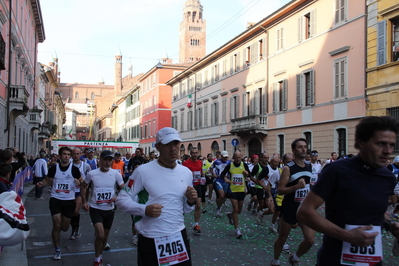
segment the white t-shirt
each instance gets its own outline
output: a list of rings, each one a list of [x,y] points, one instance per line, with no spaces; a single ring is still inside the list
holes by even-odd
[[[119,186],[123,185],[123,180],[119,172],[113,169],[110,169],[106,172],[102,172],[99,168],[91,171],[87,174],[85,182],[88,184],[92,183],[91,190],[91,195],[89,205],[92,208],[103,210],[110,210],[114,209],[114,204],[111,200],[115,195],[115,183]]]
[[[311,185],[314,185],[316,183],[318,179],[318,175],[320,174],[322,168],[321,164],[317,163],[313,164],[314,163],[311,163],[312,169],[312,176],[310,182]]]
[[[192,187],[193,178],[193,174],[187,167],[177,164],[175,168],[171,169],[160,166],[157,161],[153,161],[142,165],[135,169],[124,189],[121,190],[116,201],[118,209],[126,212],[129,214],[142,216],[141,220],[135,224],[138,231],[144,236],[149,238],[153,238],[171,235],[185,229],[183,214],[191,212],[196,206],[188,206],[185,194],[188,186]],[[161,215],[157,218],[145,216],[146,205],[159,204],[163,206]],[[146,204],[140,204],[134,200],[136,195],[144,189],[145,188],[149,196]]]
[[[270,184],[272,188],[276,188],[276,184],[279,182],[280,178],[280,172],[279,168],[274,169],[269,165],[267,165],[269,171],[268,175],[269,179],[268,181]]]

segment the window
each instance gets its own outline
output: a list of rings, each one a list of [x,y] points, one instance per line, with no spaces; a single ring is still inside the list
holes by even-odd
[[[204,73],[205,77],[204,78],[204,86],[207,86],[208,84],[208,71],[207,69]]]
[[[187,123],[187,130],[192,130],[193,128],[193,113],[191,109],[189,112],[188,110]]]
[[[177,119],[177,115],[173,115],[172,118],[172,127],[177,130],[178,130]]]
[[[230,118],[231,120],[236,119],[239,117],[239,96],[237,95],[230,98]]]
[[[337,135],[338,153],[339,156],[343,156],[346,155],[347,151],[346,150],[347,144],[346,129],[344,128],[340,128],[335,131],[337,131]]]
[[[392,46],[393,48],[392,61],[399,61],[399,17],[396,18],[391,20],[392,32]]]
[[[344,58],[338,59],[334,61],[334,99],[345,98],[347,95],[347,59],[345,56]]]
[[[203,108],[201,107],[199,108],[198,109],[198,127],[201,128],[202,128],[203,124]]]
[[[273,89],[273,111],[276,112],[283,111],[287,110],[287,79],[280,81],[273,84],[274,88]]]
[[[312,149],[312,133],[310,132],[304,132],[304,137],[306,140],[307,144],[307,148],[310,152]]]
[[[222,121],[220,122],[225,123],[226,121],[226,114],[227,104],[227,100],[228,99],[224,98],[222,100]]]
[[[205,104],[204,109],[204,126],[207,127],[208,125],[208,104]]]
[[[392,108],[387,108],[387,115],[388,115],[398,120],[399,120],[399,107],[394,107]],[[396,141],[393,153],[398,154],[399,152],[399,133],[396,138]]]
[[[217,102],[213,102],[211,106],[211,123],[212,127],[214,125],[218,125],[219,121],[218,122],[219,118],[219,103]]]
[[[79,93],[77,92],[75,92],[75,99],[78,99],[79,97]]]
[[[245,59],[244,68],[248,67],[250,64],[251,62],[252,64],[251,59],[251,46],[249,46],[246,48]]]
[[[285,49],[284,48],[284,28],[282,27],[277,30],[277,37],[276,35],[277,39],[277,50]]]
[[[315,10],[313,10],[298,18],[298,41],[301,42],[304,40],[311,38],[315,35]]]
[[[196,76],[196,89],[201,89],[202,85],[202,73],[197,73]]]
[[[239,71],[240,69],[239,63],[240,57],[240,53],[238,52],[234,54],[233,54],[230,59],[230,74],[232,74]]]
[[[94,99],[95,97],[95,95],[93,91],[91,94],[91,99]]]
[[[223,69],[222,70],[222,77],[226,77],[227,75],[227,60],[224,60],[222,64]]]
[[[266,50],[264,46],[265,46],[265,39],[262,39],[258,41],[258,48],[259,54],[258,52],[259,57],[259,61],[263,60],[264,58],[265,60],[265,50]]]
[[[285,142],[284,144],[285,140],[285,136],[282,134],[280,134],[276,137],[278,137],[277,141],[278,145],[278,150],[281,157],[285,154],[285,148],[284,150]]]
[[[387,50],[387,45],[391,47],[387,40],[391,40],[392,48],[392,53],[388,60],[391,60],[391,62],[399,61],[399,16],[388,21],[384,20],[377,23],[377,66],[379,66],[387,63],[387,51],[391,51],[389,47]],[[391,32],[390,36],[387,36],[387,32]]]
[[[347,0],[335,0],[335,23],[339,23],[344,21],[346,20],[347,6]]]
[[[242,112],[242,116],[245,117],[249,115],[253,115],[251,113],[251,98],[250,100],[251,95],[250,91],[246,91],[248,92],[243,93],[243,105],[242,103],[243,108]]]
[[[296,77],[296,87],[297,89],[296,94],[297,108],[301,108],[303,106],[309,106],[314,105],[314,70],[308,70],[301,73],[303,74],[298,74]]]
[[[181,120],[180,124],[181,126],[180,131],[184,131],[184,111],[182,111],[181,114]]]

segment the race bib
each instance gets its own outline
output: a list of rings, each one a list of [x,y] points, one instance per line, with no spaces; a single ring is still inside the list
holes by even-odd
[[[343,242],[342,248],[341,259],[341,264],[345,265],[370,266],[375,265],[381,261],[382,261],[383,257],[382,249],[381,228],[380,226],[372,226],[374,228],[365,232],[378,232],[379,234],[377,235],[373,244],[366,247],[358,247],[351,244],[347,242]],[[349,230],[359,227],[359,225],[346,225],[344,229]]]
[[[158,265],[166,266],[167,265],[173,265],[189,260],[188,253],[187,253],[185,244],[183,240],[181,232],[179,232],[169,236],[154,238],[155,247],[157,254],[158,261]]]
[[[309,184],[306,184],[304,188],[296,190],[295,193],[294,201],[297,202],[302,202],[308,193],[310,189],[310,188]]]
[[[310,184],[313,185],[317,182],[317,174],[316,176],[312,176],[310,180]]]
[[[200,183],[201,173],[200,171],[193,171],[193,185],[198,185]]]
[[[54,186],[56,194],[57,193],[61,193],[68,194],[72,188],[70,183],[68,179],[64,178],[61,178],[57,180],[53,180],[55,181]]]
[[[96,188],[94,191],[95,199],[95,203],[98,205],[107,205],[112,203],[112,201],[111,200],[114,194],[114,190],[109,188],[105,188],[101,189],[102,188]]]
[[[201,177],[200,182],[201,185],[206,185],[206,177]]]
[[[235,185],[243,185],[243,175],[241,174],[233,174],[232,177],[232,184]]]

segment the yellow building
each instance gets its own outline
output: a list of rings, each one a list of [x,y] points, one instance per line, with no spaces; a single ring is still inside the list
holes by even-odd
[[[399,119],[399,26],[399,5],[397,0],[380,0],[378,1],[369,1],[367,6],[368,10],[367,33],[367,67],[366,71],[367,79],[366,89],[367,103],[367,115],[385,115],[392,116]],[[399,154],[399,146],[396,146],[394,153]]]

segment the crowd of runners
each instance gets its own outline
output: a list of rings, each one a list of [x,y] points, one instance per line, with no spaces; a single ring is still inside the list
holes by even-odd
[[[47,161],[43,152],[34,164],[34,182],[36,186],[35,199],[42,199],[43,186],[48,184],[51,195],[49,206],[53,224],[51,234],[55,250],[54,259],[61,260],[61,232],[72,228],[70,240],[78,239],[81,235],[80,226],[80,209],[88,210],[94,227],[95,249],[94,266],[102,265],[102,252],[110,247],[107,241],[113,221],[115,208],[132,215],[132,245],[138,245],[138,265],[159,265],[172,262],[181,265],[191,265],[190,245],[182,216],[193,211],[192,227],[187,229],[198,235],[208,228],[201,226],[201,213],[213,212],[214,219],[227,219],[234,228],[234,236],[238,239],[246,239],[240,227],[240,215],[243,208],[252,213],[256,223],[267,227],[276,237],[274,244],[274,258],[269,265],[280,265],[279,259],[282,252],[289,249],[287,240],[291,230],[299,227],[304,237],[297,247],[291,247],[290,265],[299,265],[301,257],[310,250],[315,240],[315,231],[324,233],[323,244],[318,253],[318,265],[382,265],[381,229],[389,231],[396,237],[392,247],[393,256],[399,256],[399,222],[398,192],[399,156],[394,158],[392,164],[388,163],[396,142],[397,122],[389,117],[368,117],[361,120],[356,129],[355,146],[360,152],[357,156],[349,155],[338,158],[334,151],[329,160],[319,160],[317,150],[308,151],[306,140],[302,138],[295,139],[291,144],[291,152],[283,155],[265,152],[246,158],[239,149],[230,154],[226,151],[217,152],[215,157],[211,154],[201,157],[197,148],[192,148],[187,156],[179,157],[180,135],[174,128],[163,128],[157,134],[156,147],[159,153],[151,152],[147,158],[141,148],[137,148],[133,156],[128,152],[124,154],[104,149],[96,158],[92,149],[61,147],[56,161]],[[8,184],[11,171],[3,162],[0,168],[0,183]],[[321,205],[325,205],[325,218],[316,211]],[[270,224],[264,224],[264,217],[270,215]],[[387,212],[389,205],[393,206],[391,212]]]

